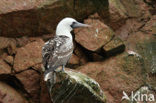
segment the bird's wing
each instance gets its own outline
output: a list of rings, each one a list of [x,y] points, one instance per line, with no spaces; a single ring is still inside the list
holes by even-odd
[[[46,70],[50,69],[48,68],[54,69],[56,69],[51,67],[55,67],[53,66],[57,65],[57,61],[59,60],[58,57],[57,53],[58,54],[60,52],[62,53],[66,51],[61,50],[63,44],[64,44],[68,41],[68,37],[64,36],[58,36],[54,37],[53,39],[51,39],[47,42],[45,44],[42,49],[43,64]],[[59,51],[60,50],[62,51]]]
[[[55,39],[50,39],[50,40],[46,42],[44,46],[42,48],[42,61],[45,68],[46,69],[47,69],[48,63],[50,58],[53,58],[54,49],[56,45]]]

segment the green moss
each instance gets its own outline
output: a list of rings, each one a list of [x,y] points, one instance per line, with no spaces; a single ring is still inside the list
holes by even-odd
[[[51,98],[52,98],[54,103],[59,103],[63,101],[67,102],[68,101],[72,102],[78,99],[79,100],[83,100],[80,102],[85,103],[89,101],[91,103],[104,103],[106,102],[106,98],[103,93],[99,86],[99,85],[96,81],[85,75],[81,73],[77,72],[69,71],[65,71],[67,72],[58,72],[56,73],[56,77],[57,79],[55,84],[49,84],[51,85],[49,89],[51,94]],[[79,101],[75,102],[78,103],[78,102]]]

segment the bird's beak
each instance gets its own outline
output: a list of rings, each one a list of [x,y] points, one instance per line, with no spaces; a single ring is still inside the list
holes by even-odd
[[[90,27],[90,25],[77,22],[73,24],[72,25],[73,28],[84,27]]]

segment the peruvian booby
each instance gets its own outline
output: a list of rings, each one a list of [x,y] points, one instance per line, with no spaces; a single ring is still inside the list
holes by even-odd
[[[50,76],[58,67],[62,66],[62,70],[64,71],[64,68],[71,56],[73,52],[73,39],[71,33],[71,32],[74,28],[81,27],[87,27],[90,25],[80,23],[75,20],[76,19],[70,18],[63,18],[65,19],[61,20],[57,26],[56,30],[56,34],[53,38],[46,42],[42,49],[43,65],[45,69],[44,76],[44,80],[47,81],[50,77]]]

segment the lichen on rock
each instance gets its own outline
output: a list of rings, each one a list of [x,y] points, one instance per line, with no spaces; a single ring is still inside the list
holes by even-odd
[[[47,81],[47,83],[49,86],[49,90],[53,103],[81,103],[106,103],[106,98],[101,89],[100,88],[99,84],[94,80],[87,76],[79,72],[75,72],[70,70],[66,70],[65,72],[56,72],[56,78],[54,83],[52,83],[52,77],[51,79]]]

